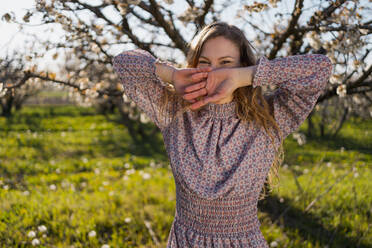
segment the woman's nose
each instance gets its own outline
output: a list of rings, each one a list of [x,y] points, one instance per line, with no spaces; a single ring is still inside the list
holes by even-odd
[[[220,67],[216,64],[212,64],[209,66],[213,69],[212,70],[217,68]]]

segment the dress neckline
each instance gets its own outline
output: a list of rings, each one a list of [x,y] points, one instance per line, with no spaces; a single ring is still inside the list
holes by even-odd
[[[237,103],[233,100],[230,102],[221,104],[213,103],[208,103],[202,110],[207,116],[214,117],[218,117],[222,118],[227,117],[236,116],[236,105]]]

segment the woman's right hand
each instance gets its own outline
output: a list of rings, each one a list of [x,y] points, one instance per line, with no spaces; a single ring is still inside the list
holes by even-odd
[[[211,67],[206,67],[202,68],[183,68],[179,69],[174,67],[174,71],[172,75],[172,83],[177,93],[177,94],[182,95],[181,96],[185,94],[185,88],[192,85],[196,85],[192,88],[195,90],[199,90],[205,87],[208,74],[212,69]],[[205,96],[207,93],[206,88],[205,90]],[[195,100],[191,100],[191,102],[195,102]]]

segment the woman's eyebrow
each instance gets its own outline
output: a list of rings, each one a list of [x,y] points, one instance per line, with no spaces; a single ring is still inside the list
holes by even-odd
[[[219,59],[228,58],[232,58],[233,60],[233,57],[229,56],[222,56],[224,57],[220,57]],[[200,58],[204,58],[208,60],[208,58],[204,56],[200,56]]]

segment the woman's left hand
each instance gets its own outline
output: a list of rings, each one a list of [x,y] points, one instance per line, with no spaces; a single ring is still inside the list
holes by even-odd
[[[234,79],[234,68],[219,68],[208,72],[206,86],[203,88],[198,87],[198,85],[192,85],[185,88],[183,98],[194,103],[189,107],[194,110],[201,107],[210,102],[217,103],[222,100],[229,99],[233,97],[233,93],[238,87],[238,83]],[[200,100],[196,102],[195,98],[205,96]]]

